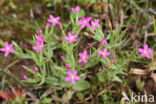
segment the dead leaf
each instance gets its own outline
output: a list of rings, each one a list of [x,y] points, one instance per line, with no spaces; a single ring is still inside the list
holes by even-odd
[[[131,74],[142,75],[147,75],[148,74],[147,70],[140,69],[136,68],[131,68],[129,73]]]

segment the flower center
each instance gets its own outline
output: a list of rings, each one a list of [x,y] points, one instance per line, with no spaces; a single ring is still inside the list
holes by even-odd
[[[102,55],[105,56],[105,53],[103,51]]]
[[[74,75],[71,75],[71,79],[74,79]]]
[[[146,50],[145,52],[144,50],[144,54],[147,54]]]
[[[94,28],[96,25],[94,22],[93,24]]]
[[[5,49],[8,51],[11,49],[8,47]]]
[[[56,22],[56,19],[53,19],[53,22]]]
[[[87,57],[83,56],[83,60]]]
[[[42,46],[40,44],[39,48],[42,49]]]
[[[88,23],[86,22],[88,21],[84,20],[84,24]]]
[[[72,35],[70,39],[73,40],[73,36]]]

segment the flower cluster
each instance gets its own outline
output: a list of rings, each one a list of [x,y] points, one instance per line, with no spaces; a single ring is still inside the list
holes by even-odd
[[[45,40],[43,36],[41,36],[42,32],[42,30],[38,30],[38,34],[36,44],[38,45],[34,46],[33,47],[34,50],[38,50],[40,52],[44,51],[43,50],[43,48]]]
[[[99,19],[95,20],[97,21],[92,21],[91,20],[93,18],[91,17],[86,18],[88,17],[82,17],[82,19],[77,21],[79,22],[77,23],[81,24],[81,28],[83,29],[83,28],[88,26],[89,27],[90,27],[94,32],[97,27],[100,28],[101,26],[99,23]],[[91,21],[91,22],[91,24],[91,26],[89,22],[90,22]]]

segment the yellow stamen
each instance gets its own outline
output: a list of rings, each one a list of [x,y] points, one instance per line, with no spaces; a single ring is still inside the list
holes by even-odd
[[[85,24],[88,22],[85,20],[84,23]]]
[[[74,37],[72,35],[70,39],[73,40]]]
[[[94,24],[93,22],[93,26],[96,26],[95,22]]]
[[[102,55],[105,56],[105,53],[103,51]]]
[[[72,75],[71,78],[74,79],[74,75]]]
[[[8,52],[10,49],[9,47],[6,48]]]
[[[83,60],[84,59],[87,57],[83,56]]]
[[[146,50],[145,52],[144,50],[144,54],[147,54]]]
[[[40,44],[39,48],[42,49],[42,46]]]
[[[53,19],[53,22],[56,22],[56,19]]]

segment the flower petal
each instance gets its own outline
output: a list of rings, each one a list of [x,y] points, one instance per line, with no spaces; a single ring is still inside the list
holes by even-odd
[[[75,85],[76,81],[74,80],[72,80],[72,84]]]
[[[71,77],[69,76],[67,77],[66,77],[64,81],[70,81],[71,79]]]
[[[4,57],[7,57],[9,55],[9,51],[6,51]]]
[[[77,74],[77,70],[74,70],[73,75],[76,76]]]
[[[70,77],[71,76],[73,75],[71,71],[68,70],[67,73]]]
[[[6,48],[0,48],[0,51],[4,51],[3,52],[7,51]]]

